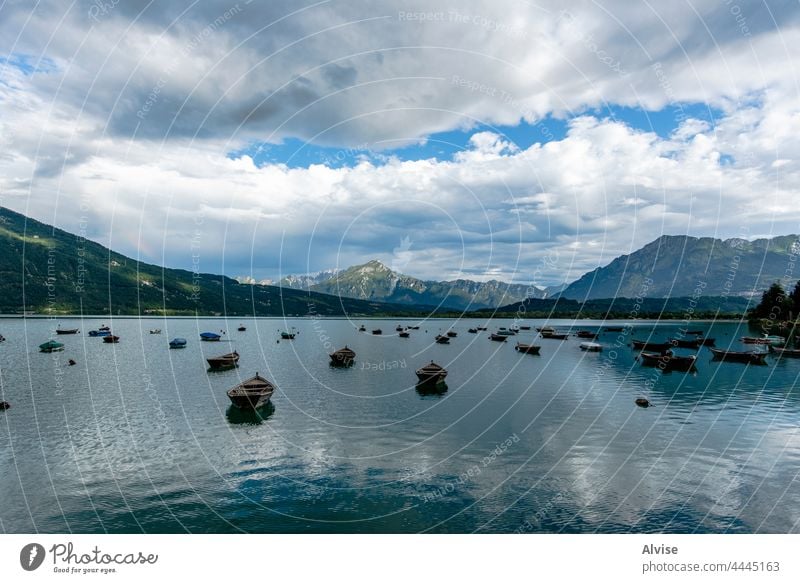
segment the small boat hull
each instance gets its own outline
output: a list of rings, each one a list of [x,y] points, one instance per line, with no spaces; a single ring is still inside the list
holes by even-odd
[[[227,395],[234,406],[244,411],[257,409],[263,407],[269,403],[272,395],[276,388],[273,384],[256,374],[256,376],[243,382],[227,391]]]
[[[644,366],[656,367],[666,371],[674,371],[687,372],[695,369],[696,360],[696,356],[679,356],[669,353],[652,353],[642,352],[640,355]]]
[[[508,337],[504,335],[501,335],[492,333],[489,337],[490,340],[498,342],[506,342],[506,341]]]
[[[110,335],[103,337],[103,342],[106,343],[118,343],[120,339],[118,336],[113,335]]]
[[[536,345],[532,345],[517,343],[515,350],[521,353],[535,355],[539,355],[541,347]]]
[[[710,348],[715,360],[761,365],[766,364],[765,360],[767,353],[750,351],[732,351]]]
[[[217,370],[232,368],[236,367],[240,358],[238,352],[234,352],[206,359],[210,369]]]
[[[418,379],[418,384],[435,385],[444,382],[447,375],[447,370],[432,361],[431,363],[419,369],[415,373]]]
[[[352,366],[355,360],[356,354],[354,351],[346,346],[345,348],[337,350],[329,355],[332,366],[345,367]]]
[[[169,342],[169,345],[170,349],[178,349],[185,348],[187,344],[187,340],[183,338],[176,338]]]
[[[540,332],[540,337],[547,339],[560,340],[564,340],[568,339],[569,335],[565,333],[553,333],[543,332],[545,333]]]
[[[47,353],[59,352],[64,350],[64,344],[52,340],[47,342],[40,345],[39,348],[40,352]]]
[[[450,338],[446,336],[438,335],[437,335],[435,339],[435,342],[439,344],[449,344],[450,340]]]
[[[77,334],[79,330],[77,329],[57,329],[55,334],[62,335],[70,335]]]
[[[583,351],[592,352],[598,352],[602,351],[602,345],[598,343],[590,342],[582,342],[579,346]]]

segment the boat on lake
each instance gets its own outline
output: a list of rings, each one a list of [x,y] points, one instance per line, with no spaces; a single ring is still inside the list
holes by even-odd
[[[420,328],[420,326],[418,325],[415,325],[407,327],[412,330],[419,330]]]
[[[106,343],[118,343],[120,339],[120,337],[115,335],[110,334],[108,335],[103,337],[103,342]]]
[[[184,348],[187,344],[187,339],[178,337],[169,342],[169,347],[172,349],[177,349]]]
[[[280,335],[281,339],[286,340],[292,340],[296,337],[297,331],[293,328],[290,330],[286,330],[280,331]]]
[[[769,352],[780,358],[782,357],[795,358],[800,358],[800,349],[792,349],[780,347],[769,345]]]
[[[500,328],[496,333],[497,335],[509,337],[517,334],[513,331],[505,328]]]
[[[477,328],[469,328],[468,331],[468,333],[475,334],[477,334],[478,330]]]
[[[201,341],[211,342],[214,341],[220,341],[221,337],[219,334],[211,332],[204,332],[200,334]]]
[[[356,353],[346,345],[345,347],[337,350],[329,355],[332,365],[337,366],[351,366],[354,362],[356,355]]]
[[[633,349],[651,351],[664,352],[670,349],[673,345],[668,342],[658,342],[644,341],[633,339],[631,340]]]
[[[529,325],[523,325],[519,326],[519,329],[522,330],[526,331],[531,330],[531,326]]]
[[[359,332],[364,332],[366,331],[366,327],[363,325],[361,325],[358,329]]]
[[[447,336],[441,335],[437,335],[435,338],[435,342],[439,344],[449,344],[450,340],[451,339]]]
[[[670,338],[669,343],[676,347],[682,348],[697,349],[702,345],[702,339],[698,338],[687,339],[677,338]]]
[[[109,330],[92,330],[87,334],[91,337],[103,337],[111,335]]]
[[[106,325],[104,325],[98,328],[99,331],[103,331],[110,332],[110,327]]]
[[[713,348],[710,349],[716,360],[730,361],[751,364],[765,364],[765,359],[768,353],[755,351],[740,351],[724,350]]]
[[[206,359],[210,368],[216,370],[236,367],[240,357],[238,353],[235,351],[230,353]]]
[[[410,337],[410,333],[406,330],[399,332],[398,335],[401,338],[408,338]]]
[[[457,337],[457,332],[450,330],[451,331],[447,331],[446,335],[451,338]]]
[[[149,330],[149,333],[155,335],[160,335],[162,331],[160,330],[162,329],[153,329]]]
[[[779,336],[765,334],[760,337],[750,337],[746,336],[741,338],[741,341],[746,344],[768,345],[779,346],[783,345],[785,343],[785,339],[783,337]]]
[[[546,331],[544,332],[540,332],[540,337],[548,339],[565,340],[569,338],[569,334],[565,332],[554,332],[556,331],[550,332]]]
[[[54,340],[50,340],[38,346],[39,347],[40,352],[47,353],[62,351],[64,350],[64,344]]]
[[[277,388],[273,384],[256,373],[255,376],[243,382],[228,390],[227,394],[233,405],[240,409],[247,410],[255,410],[268,404],[272,395]]]
[[[373,329],[372,332],[373,335],[382,335],[382,330],[380,329]]]
[[[598,352],[602,351],[602,345],[598,343],[594,342],[581,342],[579,345],[580,349],[585,351],[592,352]]]
[[[476,329],[479,331],[487,331],[488,329],[488,327],[484,326],[476,326]]]
[[[504,342],[507,340],[508,336],[499,334],[491,333],[489,337],[489,339],[493,341]]]
[[[546,332],[555,332],[554,328],[550,326],[544,326],[542,327],[537,327],[536,330],[537,331],[541,333]]]
[[[640,352],[640,357],[644,366],[657,367],[665,371],[681,371],[685,372],[690,371],[695,367],[697,357],[695,355],[685,356],[675,355],[671,350],[664,353],[660,353]]]
[[[598,337],[598,333],[586,330],[580,330],[575,334],[579,338],[593,340],[591,339],[596,339]]]
[[[440,366],[433,361],[432,360],[429,364],[417,370],[416,373],[419,383],[434,384],[443,382],[447,375],[447,370]]]
[[[59,327],[59,328],[56,329],[56,334],[61,335],[71,335],[76,334],[80,331],[76,328],[70,329],[63,329]]]
[[[398,324],[394,330],[398,332],[403,331],[404,327]]]
[[[241,323],[237,329],[237,331],[242,332],[247,330],[247,328],[243,325]]]
[[[515,350],[519,352],[529,354],[538,355],[541,347],[537,345],[525,344],[518,342],[515,346]]]

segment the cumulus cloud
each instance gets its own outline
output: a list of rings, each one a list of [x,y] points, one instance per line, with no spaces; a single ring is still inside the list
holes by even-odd
[[[791,198],[797,189],[800,118],[796,64],[800,33],[795,3],[735,4],[708,0],[680,6],[631,5],[627,2],[579,3],[565,11],[562,3],[472,2],[451,5],[414,2],[356,4],[341,2],[76,3],[67,9],[57,3],[5,4],[0,19],[0,185],[3,204],[73,231],[86,213],[94,238],[119,250],[173,266],[191,266],[190,240],[199,241],[203,269],[264,278],[381,258],[389,264],[400,240],[414,241],[404,261],[408,273],[424,277],[499,277],[525,282],[540,272],[543,285],[573,278],[664,233],[730,236],[799,232],[800,217]],[[252,143],[277,144],[291,137],[316,146],[372,151],[348,166],[255,164],[247,149]],[[394,148],[417,144],[442,131],[473,131],[465,149],[448,159],[398,159]],[[668,114],[675,128],[666,136],[613,116],[619,106]],[[533,144],[520,145],[502,130],[525,121],[536,136]],[[538,124],[549,117],[568,120],[565,137],[547,136]],[[697,119],[690,104],[705,105],[717,119]],[[559,256],[541,273],[542,256]]]

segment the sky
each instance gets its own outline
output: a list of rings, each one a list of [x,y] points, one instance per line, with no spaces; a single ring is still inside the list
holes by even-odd
[[[800,5],[794,1],[695,0],[660,3],[607,0],[584,2],[503,0],[448,2],[243,1],[165,2],[110,0],[64,2],[7,0],[0,5],[0,204],[150,263],[262,280],[358,264],[375,258],[410,275],[428,279],[497,279],[545,286],[568,282],[663,235],[757,238],[800,233],[800,74]]]

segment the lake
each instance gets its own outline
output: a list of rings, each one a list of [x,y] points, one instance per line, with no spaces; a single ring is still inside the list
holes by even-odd
[[[624,332],[602,332],[603,353],[582,352],[575,337],[562,341],[539,338],[540,356],[517,353],[514,344],[534,340],[536,331],[525,331],[503,343],[489,341],[487,332],[467,333],[482,320],[426,320],[406,340],[396,335],[397,320],[62,319],[0,319],[0,373],[2,396],[12,407],[0,413],[0,532],[138,533],[223,532],[295,533],[476,532],[582,533],[587,532],[800,533],[800,360],[767,358],[767,367],[713,361],[707,348],[699,349],[696,373],[666,373],[642,366],[626,343],[635,338],[665,339],[680,332],[679,324],[636,321]],[[225,391],[258,372],[278,385],[270,406],[257,416],[232,409]],[[716,338],[717,346],[744,349],[738,338],[749,333],[744,325],[708,322],[692,324]],[[438,391],[418,390],[414,370],[433,360],[448,368],[447,385]],[[239,369],[208,373],[205,358],[237,349],[241,356]],[[81,334],[56,337],[67,349],[50,355],[37,351],[56,325],[80,328]],[[358,353],[351,368],[331,368],[327,353],[346,344]],[[104,323],[110,324],[120,343],[108,344],[86,333]],[[603,329],[601,322],[549,321],[566,329]],[[459,333],[448,346],[433,343],[434,335],[452,328]],[[222,343],[199,342],[200,332],[225,330]],[[293,341],[278,341],[279,330],[294,327],[300,332]],[[175,336],[189,340],[185,350],[168,350],[168,341]],[[654,406],[640,409],[633,401],[645,396]],[[513,322],[493,320],[489,331]],[[368,333],[380,326],[383,336]],[[367,333],[354,329],[364,322]]]

